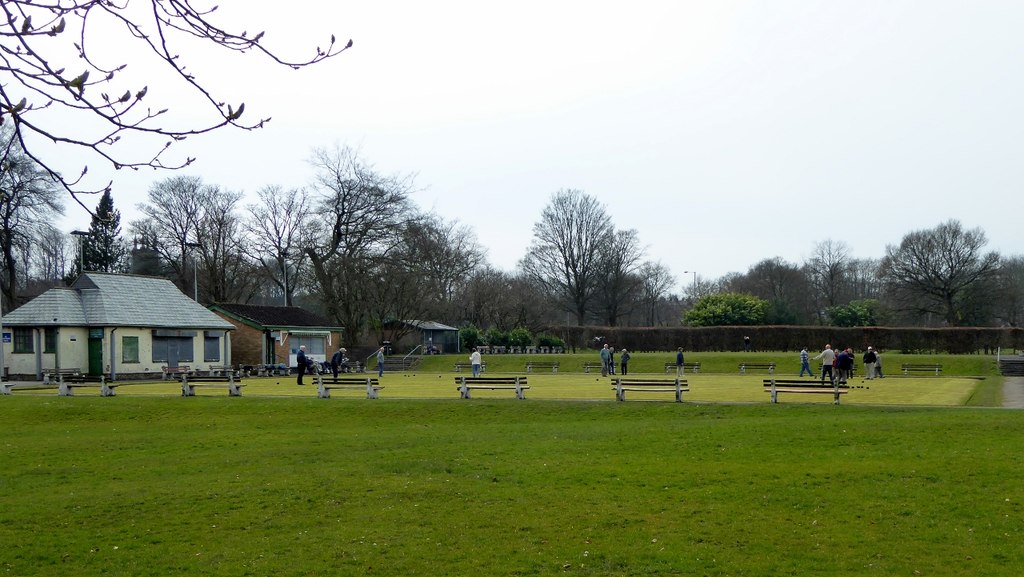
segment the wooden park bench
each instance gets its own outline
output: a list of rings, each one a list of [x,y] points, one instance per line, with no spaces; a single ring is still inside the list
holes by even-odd
[[[942,370],[942,364],[902,364],[901,367],[904,375],[908,375],[912,373],[930,373],[936,376],[940,375]]]
[[[191,369],[189,365],[182,365],[176,367],[162,366],[161,368],[163,380],[171,380],[180,379],[192,373]]]
[[[701,362],[684,362],[682,366],[684,373],[688,371],[695,373],[699,373]],[[677,371],[677,365],[673,362],[664,363],[665,373],[668,374],[673,373]]]
[[[460,393],[461,398],[466,399],[471,398],[471,391],[475,389],[502,390],[514,390],[517,399],[525,399],[525,390],[530,388],[527,382],[527,377],[514,376],[506,377],[463,377],[455,377],[455,382]]]
[[[61,379],[58,384],[58,396],[73,396],[74,388],[98,388],[100,396],[109,397],[115,396],[115,388],[120,384],[109,381],[105,375],[84,375],[81,374],[70,377]]]
[[[526,373],[532,373],[534,368],[541,369],[550,369],[552,373],[558,373],[559,363],[558,361],[531,361],[526,363]]]
[[[472,369],[472,364],[467,362],[459,362],[454,364],[454,372],[462,372],[463,369],[470,370]],[[483,372],[486,370],[486,362],[482,362],[480,366],[480,371]]]
[[[840,387],[838,383],[834,384],[822,384],[818,381],[810,380],[784,379],[776,379],[772,378],[763,380],[763,385],[765,392],[770,392],[771,403],[778,403],[778,394],[783,393],[806,394],[825,394],[832,395],[834,398],[833,404],[840,405],[840,396],[849,392],[848,388]]]
[[[379,390],[385,387],[379,384],[378,378],[348,377],[331,378],[325,377],[317,377],[318,398],[330,398],[330,390],[365,390],[368,399],[377,399]]]
[[[208,368],[208,376],[222,376],[229,373],[233,374],[238,375],[234,368],[229,365],[210,365]]]
[[[583,365],[583,369],[585,373],[590,373],[593,369],[600,370],[603,368],[603,363],[598,361],[599,362],[585,362]]]
[[[626,392],[669,392],[674,393],[676,402],[683,402],[681,393],[689,391],[686,380],[677,378],[671,380],[665,379],[617,378],[614,379],[614,384],[612,388],[616,393],[616,401],[626,401]]]
[[[257,376],[263,377],[278,376],[288,376],[290,373],[290,368],[285,365],[279,364],[263,364],[256,367]]]
[[[25,390],[25,391],[34,390],[52,390],[58,387],[56,385],[43,383],[14,383],[6,381],[0,383],[0,395],[12,395],[14,391]]]
[[[82,370],[79,368],[62,368],[60,369],[49,369],[44,372],[44,384],[58,384],[66,381],[71,382],[80,381],[82,378]]]
[[[235,381],[233,375],[197,377],[194,381],[190,381],[187,374],[182,374],[181,382],[182,388],[182,396],[187,397],[191,397],[196,396],[195,392],[196,387],[205,388],[226,388],[230,396],[238,397],[242,395],[241,388],[246,385]]]
[[[755,370],[767,370],[769,374],[773,374],[777,364],[773,362],[767,363],[739,363],[739,370],[741,374],[745,374],[748,369]]]

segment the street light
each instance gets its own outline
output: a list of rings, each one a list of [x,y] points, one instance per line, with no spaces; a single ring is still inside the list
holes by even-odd
[[[696,299],[697,285],[697,271],[684,271],[684,274],[693,274],[693,282],[692,297]]]
[[[79,263],[80,267],[79,274],[84,273],[84,238],[90,234],[88,232],[79,230],[73,230],[70,234],[74,236],[78,237],[79,251]]]
[[[198,293],[197,270],[197,260],[194,254],[193,255],[194,289],[194,300],[198,303]],[[198,243],[194,243],[186,242],[185,245],[187,248],[198,249],[202,246]]]

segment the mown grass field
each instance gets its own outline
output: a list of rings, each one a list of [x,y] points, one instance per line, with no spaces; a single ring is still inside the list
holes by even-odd
[[[386,374],[380,400],[340,391],[326,401],[287,378],[249,380],[243,398],[229,398],[224,391],[202,391],[197,398],[182,398],[174,383],[123,386],[115,398],[99,398],[89,389],[69,398],[38,390],[0,398],[0,572],[14,576],[315,575],[1014,575],[1024,573],[1024,411],[962,406],[997,389],[998,377],[890,377],[853,390],[839,407],[802,395],[771,406],[759,383],[764,375],[690,374],[691,391],[683,404],[668,402],[668,395],[643,395],[640,402],[615,403],[608,380],[586,374],[531,375],[527,401],[516,401],[510,392],[477,393],[472,400],[458,400],[452,371],[412,375]]]
[[[29,395],[3,398],[3,470],[0,476],[0,568],[6,576],[285,575],[1015,575],[1024,570],[1024,489],[1020,483],[1024,451],[1024,412],[1007,410],[806,405],[574,402],[495,400],[362,400],[298,398],[49,397]]]

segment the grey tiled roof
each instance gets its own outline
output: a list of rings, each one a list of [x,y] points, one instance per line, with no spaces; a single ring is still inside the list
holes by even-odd
[[[329,319],[321,315],[309,311],[300,307],[239,304],[219,304],[212,307],[215,311],[220,310],[227,314],[264,328],[280,328],[291,327],[320,328],[338,330],[342,329]]]
[[[117,326],[202,329],[233,329],[232,325],[185,295],[170,280],[152,277],[98,273],[89,272],[79,277],[71,288],[59,288],[51,289],[14,311],[3,317],[3,324],[13,326]]]

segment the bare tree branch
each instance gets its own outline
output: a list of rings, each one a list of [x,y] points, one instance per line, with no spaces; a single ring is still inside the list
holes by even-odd
[[[177,52],[180,45],[197,39],[234,53],[258,52],[277,65],[300,69],[340,54],[352,46],[352,40],[341,46],[332,35],[325,49],[317,46],[312,54],[296,60],[284,58],[264,45],[265,33],[233,32],[214,23],[217,7],[198,8],[188,0],[151,0],[145,3],[110,0],[8,0],[0,3],[0,124],[13,126],[15,139],[26,156],[36,162],[88,212],[92,210],[78,197],[110,190],[112,181],[98,190],[82,187],[88,164],[76,175],[65,175],[33,145],[41,141],[88,151],[115,169],[178,169],[192,164],[194,157],[165,162],[164,156],[176,142],[228,126],[249,130],[262,127],[270,117],[244,122],[245,102],[227,103],[207,89]],[[205,112],[209,119],[183,128],[173,126],[169,108],[146,105],[154,99],[147,85],[132,85],[121,80],[128,63],[146,55],[155,56],[163,66],[163,72],[184,82],[206,105]],[[105,41],[117,41],[125,61],[111,66],[98,62],[92,40],[112,28],[114,36],[103,34]],[[138,140],[126,141],[126,136],[142,136],[147,144],[140,146]]]

